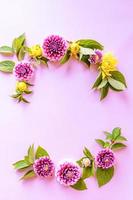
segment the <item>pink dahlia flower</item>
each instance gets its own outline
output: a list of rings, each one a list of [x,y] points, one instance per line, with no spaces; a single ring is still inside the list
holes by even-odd
[[[89,60],[90,63],[93,64],[101,63],[102,59],[102,52],[98,50],[95,50],[94,54],[90,55]]]
[[[77,164],[70,162],[65,162],[61,164],[60,164],[57,169],[56,173],[57,181],[61,184],[66,185],[64,186],[68,186],[76,184],[76,182],[80,179],[81,175],[81,171],[79,166]]]
[[[43,45],[43,49],[45,57],[46,57],[51,61],[58,61],[65,55],[67,48],[67,42],[61,37],[57,35],[50,35],[52,36],[48,36],[44,41]]]
[[[18,64],[14,67],[14,68],[13,72],[18,81],[26,81],[26,82],[30,80],[32,77],[34,73],[34,69],[31,65],[30,63],[20,63]]]
[[[54,173],[54,169],[55,169],[53,161],[48,157],[42,157],[38,159],[34,162],[33,166],[34,172],[35,172],[37,176],[44,177],[44,178],[47,177],[52,176]]]
[[[96,158],[96,163],[97,167],[104,169],[107,169],[113,166],[114,165],[115,157],[113,152],[111,151],[113,150],[107,149],[102,149],[98,154]]]

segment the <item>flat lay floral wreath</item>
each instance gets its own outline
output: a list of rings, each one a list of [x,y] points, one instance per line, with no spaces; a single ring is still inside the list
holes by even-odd
[[[117,127],[113,129],[112,133],[104,132],[106,136],[106,140],[96,139],[96,141],[102,148],[95,157],[92,153],[85,147],[83,151],[83,155],[80,159],[76,161],[68,160],[62,160],[56,167],[49,154],[45,149],[40,146],[34,152],[34,145],[31,145],[28,150],[28,152],[24,159],[17,162],[13,164],[14,168],[25,173],[21,178],[21,180],[26,180],[35,177],[39,177],[45,179],[55,175],[58,182],[63,185],[71,187],[77,190],[86,190],[87,188],[85,181],[88,177],[94,176],[97,180],[99,187],[100,187],[108,183],[112,178],[114,174],[114,168],[116,164],[116,159],[114,151],[127,147],[123,142],[128,141],[121,133],[121,128]]]
[[[123,91],[127,87],[125,79],[122,73],[117,69],[118,61],[111,52],[103,53],[103,46],[98,42],[94,40],[90,39],[81,39],[74,42],[68,41],[61,37],[57,35],[51,35],[44,39],[42,46],[38,44],[31,47],[26,46],[26,38],[24,33],[18,37],[14,39],[12,43],[12,47],[6,46],[0,46],[0,54],[7,56],[16,56],[18,60],[18,64],[11,60],[5,60],[0,62],[0,71],[8,73],[13,73],[13,74],[17,81],[16,86],[15,93],[11,96],[19,102],[29,103],[25,97],[27,95],[33,93],[29,88],[34,85],[32,83],[32,79],[35,73],[35,67],[41,64],[48,66],[48,62],[57,62],[60,64],[64,64],[72,57],[86,64],[87,68],[95,66],[99,74],[95,82],[92,87],[93,89],[100,90],[101,95],[100,99],[102,100],[107,96],[109,89],[116,91]]]

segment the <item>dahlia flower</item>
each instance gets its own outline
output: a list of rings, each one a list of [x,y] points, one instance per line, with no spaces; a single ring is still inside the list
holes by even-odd
[[[43,178],[51,176],[54,174],[54,169],[55,169],[53,161],[48,157],[42,157],[38,159],[34,162],[33,167],[34,171],[36,174],[37,175],[41,177],[45,177]]]
[[[53,35],[49,36],[44,40],[43,45],[43,49],[45,57],[49,59],[51,61],[58,61],[65,55],[67,48],[67,42],[61,37],[57,35]]]
[[[13,72],[15,76],[18,81],[23,81],[27,82],[28,81],[32,78],[34,71],[34,70],[30,63],[24,63],[20,62],[22,63],[17,64],[14,68]]]
[[[114,165],[115,157],[113,152],[111,151],[113,150],[107,149],[102,149],[98,154],[96,158],[96,163],[97,167],[104,169],[107,169],[113,166]]]
[[[71,162],[67,162],[67,161],[63,163],[58,166],[56,173],[57,181],[61,184],[66,185],[64,186],[68,186],[76,184],[79,179],[80,179],[81,175],[81,171],[80,167],[76,164]]]
[[[112,71],[116,71],[117,69],[117,65],[118,61],[117,60],[112,54],[112,53],[109,52],[109,53],[104,54],[102,58],[102,61],[100,67],[102,74],[103,79],[107,76],[111,76],[110,72]]]
[[[95,49],[94,54],[90,55],[89,60],[90,63],[92,64],[96,64],[101,63],[102,59],[102,52],[98,50],[96,50]]]

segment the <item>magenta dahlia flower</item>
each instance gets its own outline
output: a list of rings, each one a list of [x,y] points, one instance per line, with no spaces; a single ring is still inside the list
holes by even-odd
[[[43,45],[43,49],[45,57],[46,57],[51,61],[58,61],[65,55],[67,48],[67,42],[61,37],[57,35],[50,35],[52,36],[48,36],[44,41]]]
[[[36,174],[36,175],[44,178],[47,177],[52,176],[54,173],[55,168],[54,165],[53,161],[48,157],[42,157],[38,159],[34,162],[33,167],[34,171]]]
[[[104,169],[107,169],[113,166],[114,164],[115,158],[114,154],[111,149],[102,149],[98,154],[96,158],[96,163],[97,167]]]
[[[101,63],[102,59],[102,52],[98,50],[95,50],[94,54],[90,55],[89,60],[90,63],[93,64]]]
[[[61,184],[66,185],[64,186],[68,186],[76,184],[76,182],[80,179],[81,175],[81,171],[80,167],[76,164],[71,162],[65,162],[61,164],[60,164],[57,169],[56,173],[57,181]]]
[[[14,68],[13,72],[18,81],[26,81],[26,82],[30,80],[32,77],[34,73],[34,70],[30,63],[24,63],[20,62],[22,63],[17,64]]]

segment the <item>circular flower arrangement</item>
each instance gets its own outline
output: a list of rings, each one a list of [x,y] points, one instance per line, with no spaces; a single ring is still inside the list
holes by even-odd
[[[36,44],[30,47],[26,46],[26,38],[24,33],[18,37],[14,39],[11,46],[0,46],[0,54],[7,56],[11,55],[15,55],[20,62],[25,59],[24,63],[20,63],[15,64],[15,62],[11,60],[5,60],[0,62],[0,71],[8,73],[13,73],[17,81],[24,82],[27,84],[27,90],[24,91],[16,88],[16,93],[11,96],[19,102],[29,103],[25,97],[25,95],[33,93],[28,87],[33,86],[32,81],[32,77],[35,71],[34,68],[36,66],[43,65],[48,66],[48,62],[57,62],[60,64],[64,64],[69,61],[71,57],[79,61],[80,62],[85,63],[88,68],[96,66],[95,67],[99,73],[92,87],[94,90],[99,90],[101,95],[100,100],[104,99],[108,94],[109,90],[120,91],[125,90],[127,86],[126,81],[124,76],[118,69],[118,62],[115,56],[110,52],[105,52],[103,45],[95,40],[89,39],[81,39],[73,42],[66,40],[62,37],[58,35],[51,35],[45,38],[42,44]]]
[[[58,182],[62,185],[78,190],[86,190],[87,186],[85,182],[86,179],[92,176],[96,177],[99,187],[100,187],[108,183],[112,178],[114,174],[115,160],[115,156],[113,152],[115,150],[124,148],[127,146],[122,142],[118,142],[120,141],[124,141],[128,140],[121,134],[121,129],[117,127],[113,129],[112,133],[106,132],[105,131],[106,136],[106,140],[96,139],[96,141],[101,147],[102,145],[102,150],[98,153],[96,157],[90,152],[88,148],[85,147],[83,150],[83,155],[80,159],[75,162],[68,160],[61,162],[56,168],[48,153],[43,147],[39,146],[38,147],[36,151],[34,149],[34,145],[31,145],[28,150],[27,155],[22,159],[13,164],[14,168],[18,170],[26,170],[26,172],[22,177],[21,179],[25,180],[29,178],[36,177],[41,177],[46,179],[47,178],[51,176],[55,176]]]

